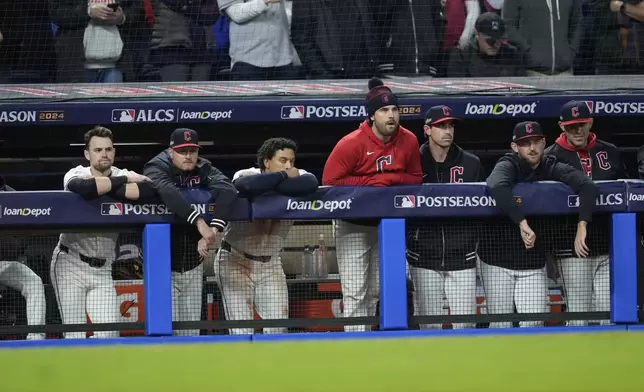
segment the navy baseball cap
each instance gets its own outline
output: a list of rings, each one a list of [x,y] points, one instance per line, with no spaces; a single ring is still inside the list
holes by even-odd
[[[425,125],[433,125],[438,124],[445,121],[452,120],[460,120],[454,116],[451,108],[445,105],[439,105],[430,108],[425,115]]]
[[[570,101],[563,106],[561,110],[560,117],[560,124],[563,126],[575,123],[587,123],[592,121],[592,114],[589,106],[585,102],[581,101]]]
[[[475,29],[478,33],[496,40],[502,40],[506,39],[506,24],[504,20],[497,14],[492,12],[488,12],[480,15],[477,19],[475,23]]]
[[[200,147],[198,143],[199,139],[197,132],[194,130],[186,128],[180,128],[173,131],[170,142],[170,148],[174,149],[184,147]]]
[[[513,133],[512,142],[516,142],[524,139],[538,137],[545,137],[542,131],[539,123],[532,121],[525,121],[527,122],[522,122],[515,125]]]

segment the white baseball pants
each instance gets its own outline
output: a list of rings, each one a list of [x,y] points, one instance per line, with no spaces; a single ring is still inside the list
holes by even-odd
[[[333,221],[337,260],[343,296],[344,317],[356,317],[375,316],[379,297],[379,262],[378,231],[377,227],[358,225],[340,220]],[[355,332],[371,330],[371,326],[362,325],[353,325],[344,327],[345,332]]]
[[[20,292],[26,301],[26,312],[28,325],[44,325],[46,313],[46,302],[43,283],[40,277],[27,266],[17,261],[0,261],[0,285],[8,286]],[[44,333],[31,333],[27,335],[27,340],[38,340],[46,338]]]
[[[183,272],[178,272],[172,271],[172,321],[201,321],[202,301],[203,275],[203,263],[190,270]],[[182,329],[173,331],[173,335],[178,336],[193,336],[201,334],[199,329]]]
[[[572,257],[559,259],[559,263],[562,275],[566,296],[567,312],[590,312],[594,310],[599,312],[610,311],[610,263],[608,255],[602,255],[584,258],[578,258]],[[566,325],[573,326],[583,326],[588,325],[588,320],[569,320]],[[600,320],[601,325],[608,325],[611,320]],[[593,308],[593,296],[595,300],[594,309]]]
[[[112,261],[108,260],[106,264],[100,268],[91,267],[79,259],[77,255],[64,253],[57,246],[54,251],[50,268],[51,280],[56,296],[63,324],[86,324],[88,316],[92,323],[100,324],[105,323],[117,323],[121,321],[120,306],[112,277]],[[95,331],[94,338],[108,338],[119,337],[119,331]],[[86,332],[69,332],[64,334],[64,338],[86,338]]]
[[[486,296],[487,314],[506,314],[513,313],[515,305],[518,313],[548,313],[548,288],[546,268],[530,270],[512,270],[491,265],[481,261],[481,273]],[[536,327],[543,326],[543,321],[521,321],[519,327]],[[512,322],[496,322],[490,324],[490,328],[512,328]]]
[[[231,252],[219,248],[215,261],[215,267],[217,282],[221,291],[226,320],[254,320],[254,309],[262,319],[289,319],[288,290],[284,271],[279,257],[274,257],[268,262],[249,260],[235,250]],[[231,328],[229,334],[253,334],[254,328]],[[288,328],[264,328],[263,333],[286,333]]]
[[[410,266],[410,271],[414,286],[414,307],[416,316],[438,316],[447,314],[447,309],[444,309],[444,300],[446,297],[451,315],[476,315],[476,268],[456,271],[436,271],[429,269]],[[476,325],[472,323],[453,323],[453,329],[471,328]],[[443,324],[421,324],[420,329],[441,329]]]

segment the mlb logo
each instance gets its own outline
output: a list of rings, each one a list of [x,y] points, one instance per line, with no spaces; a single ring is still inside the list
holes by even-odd
[[[579,207],[579,199],[578,195],[569,195],[568,198],[568,207],[572,208]]]
[[[304,118],[304,115],[305,109],[303,105],[297,105],[295,106],[282,106],[281,109],[281,119],[300,119]]]
[[[135,109],[112,109],[112,122],[121,123],[127,123],[134,122],[136,113]]]
[[[397,208],[415,208],[416,202],[416,196],[412,195],[399,195],[394,197],[394,207]]]
[[[121,203],[102,203],[101,206],[101,215],[107,215],[112,216],[123,215],[123,204]]]

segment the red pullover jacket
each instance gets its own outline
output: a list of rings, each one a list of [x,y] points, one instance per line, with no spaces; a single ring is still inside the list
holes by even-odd
[[[422,174],[418,139],[412,132],[400,126],[388,142],[384,143],[375,136],[370,126],[365,122],[360,124],[359,128],[341,139],[336,145],[325,164],[322,181],[322,185],[351,186],[380,186],[421,184]]]

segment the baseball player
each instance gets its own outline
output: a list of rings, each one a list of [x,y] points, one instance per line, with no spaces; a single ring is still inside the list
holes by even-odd
[[[574,222],[569,222],[567,217],[562,218],[561,227],[564,232],[555,245],[555,255],[559,264],[564,285],[568,312],[589,312],[593,310],[593,293],[595,298],[595,311],[610,312],[609,232],[610,214],[602,214],[595,218],[596,223],[588,235],[595,245],[590,251],[588,257],[582,259],[573,254],[572,246],[574,239]],[[629,178],[620,153],[615,145],[598,139],[591,131],[593,120],[590,109],[586,103],[581,101],[571,101],[562,106],[559,124],[563,132],[555,142],[545,150],[545,154],[554,155],[561,162],[567,163],[582,172],[594,181],[615,180]],[[567,324],[572,326],[587,325],[589,320],[570,320]],[[608,324],[610,320],[602,320],[601,324]]]
[[[220,248],[215,259],[215,270],[222,297],[227,320],[253,320],[253,308],[262,319],[285,319],[289,317],[288,294],[285,275],[281,263],[280,254],[293,223],[293,220],[261,220],[259,221],[240,221],[230,222],[225,231]],[[258,167],[238,171],[234,176],[233,182],[243,197],[252,198],[271,191],[288,196],[304,196],[314,193],[318,186],[317,178],[304,170],[295,168],[295,154],[298,148],[294,141],[282,138],[273,138],[265,141],[258,151],[257,160]],[[253,328],[235,328],[230,330],[230,334],[253,334]],[[287,332],[285,328],[265,328],[263,333],[280,333]]]
[[[223,231],[227,224],[226,219],[238,192],[230,180],[207,160],[199,156],[199,138],[197,132],[191,129],[179,128],[171,133],[170,147],[151,159],[144,167],[144,174],[150,178],[163,202],[177,217],[184,225],[171,225],[172,311],[174,321],[200,321],[202,311],[203,259],[200,253],[206,254],[209,245],[215,243],[217,233]],[[211,221],[207,223],[205,219],[190,203],[179,189],[200,189],[208,190],[211,194],[211,199],[217,206]],[[182,329],[174,332],[175,336],[199,335],[199,329]]]
[[[120,321],[119,304],[112,278],[112,264],[115,259],[115,251],[118,232],[100,233],[62,233],[53,254],[50,269],[52,285],[55,291],[63,324],[84,324],[87,316],[94,323],[116,323]],[[115,151],[112,132],[104,127],[96,126],[84,135],[85,157],[89,162],[89,166],[77,166],[66,173],[64,177],[64,189],[78,194],[86,198],[94,198],[106,194],[121,201],[150,197],[154,195],[154,189],[148,178],[134,172],[112,166],[114,161]],[[100,338],[120,336],[118,331],[96,331],[93,336]],[[66,338],[85,338],[86,332],[73,332],[64,334]]]
[[[27,266],[20,262],[8,259],[17,257],[19,251],[2,240],[0,251],[3,254],[0,262],[0,284],[11,288],[21,293],[26,302],[26,312],[28,325],[45,325],[46,303],[44,288],[42,280],[36,273]],[[45,333],[29,333],[26,340],[40,340],[45,338]],[[11,191],[16,191],[5,183],[4,179],[0,176],[0,192]]]
[[[587,224],[591,221],[598,191],[594,183],[581,172],[551,156],[544,156],[545,138],[538,123],[529,121],[517,124],[514,129],[511,147],[513,152],[505,155],[499,159],[487,180],[487,184],[500,209],[510,218],[511,222],[500,221],[486,230],[488,238],[481,243],[481,273],[485,290],[488,314],[506,314],[513,313],[515,304],[518,313],[548,313],[547,278],[545,264],[545,249],[542,234],[538,229],[539,225],[530,225],[514,199],[513,188],[517,183],[540,181],[560,181],[570,186],[580,196],[579,217],[574,245],[575,251],[579,257],[587,257],[586,230]],[[543,325],[542,321],[520,322],[521,327],[534,327]],[[490,323],[490,327],[511,327],[510,321],[499,323]]]
[[[377,78],[372,78],[369,83],[369,91],[366,96],[366,106],[369,118],[360,124],[359,128],[344,137],[337,143],[326,162],[323,173],[323,185],[360,186],[386,186],[402,184],[421,184],[422,174],[418,140],[414,134],[399,124],[400,115],[397,96]],[[379,293],[378,220],[370,221],[361,220],[357,221],[334,220],[334,233],[339,272],[343,294],[344,317],[375,316]],[[369,326],[359,325],[357,326],[345,326],[345,331],[366,331]]]
[[[452,220],[433,220],[407,219],[407,260],[410,266],[410,273],[414,286],[414,307],[416,315],[438,316],[444,314],[443,300],[446,296],[451,315],[461,315],[476,314],[476,251],[479,233],[479,227],[471,222],[463,222]],[[479,158],[463,150],[453,142],[456,119],[451,108],[443,105],[430,108],[425,115],[424,132],[428,141],[419,148],[423,173],[422,183],[451,183],[484,182],[486,177]],[[471,328],[474,324],[456,323],[453,328]],[[424,324],[421,328],[441,328],[441,324]]]

